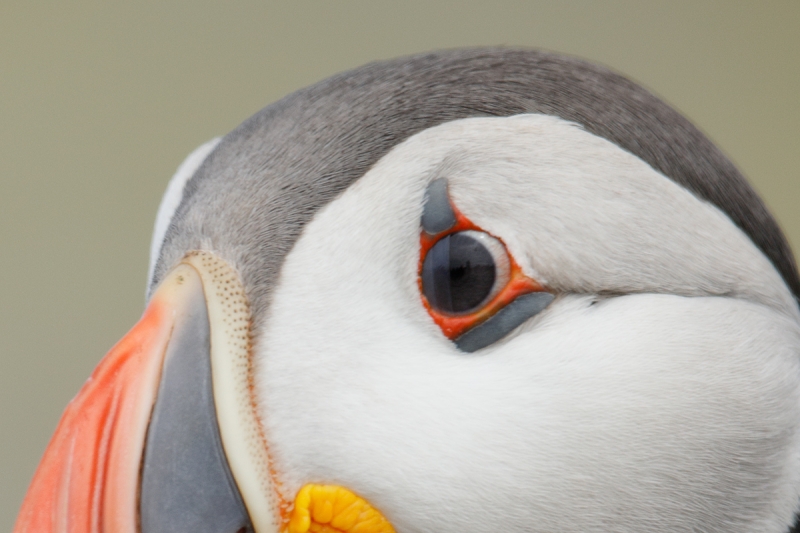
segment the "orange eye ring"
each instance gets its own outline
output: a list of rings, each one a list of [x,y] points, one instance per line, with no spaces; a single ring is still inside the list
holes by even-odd
[[[520,296],[532,292],[544,292],[548,291],[541,284],[524,274],[521,268],[512,256],[508,253],[509,265],[509,279],[505,286],[498,291],[494,297],[472,313],[453,315],[441,312],[433,308],[424,293],[422,283],[422,269],[426,255],[437,242],[448,235],[469,230],[484,232],[493,237],[502,243],[507,253],[507,248],[502,240],[474,224],[450,202],[451,208],[455,216],[455,223],[448,229],[432,235],[421,229],[420,236],[420,257],[418,265],[418,285],[423,304],[431,317],[448,339],[454,340],[469,330],[483,323]]]

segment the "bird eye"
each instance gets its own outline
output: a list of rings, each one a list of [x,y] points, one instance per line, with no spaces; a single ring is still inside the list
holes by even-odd
[[[421,276],[423,294],[433,309],[446,314],[457,315],[471,312],[479,308],[494,297],[509,281],[509,262],[508,255],[502,243],[498,240],[484,232],[468,230],[447,235],[440,239],[430,248],[423,262]]]
[[[450,200],[447,179],[439,178],[430,182],[425,192],[421,222],[418,282],[423,304],[444,335],[462,352],[475,352],[499,340],[530,318],[545,309],[554,299],[554,295],[535,280],[524,274],[501,240],[489,234],[470,221]]]

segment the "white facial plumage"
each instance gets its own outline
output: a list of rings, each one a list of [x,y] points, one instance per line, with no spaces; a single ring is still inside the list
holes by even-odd
[[[707,531],[783,533],[792,519],[800,490],[800,319],[794,299],[774,267],[726,215],[612,143],[563,120],[542,114],[456,120],[418,133],[397,146],[313,218],[284,261],[271,305],[255,338],[257,395],[275,467],[289,501],[304,483],[334,483],[353,489],[379,508],[400,532],[534,531]],[[420,215],[426,185],[441,176],[448,180],[452,201],[473,222],[504,241],[524,272],[560,294],[551,306],[504,339],[474,354],[461,354],[441,332],[422,306],[418,285]]]

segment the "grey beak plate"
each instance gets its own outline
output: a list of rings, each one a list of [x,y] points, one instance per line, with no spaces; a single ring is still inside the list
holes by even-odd
[[[190,307],[192,313],[176,326],[168,346],[159,390],[148,431],[142,471],[140,509],[141,533],[248,533],[253,531],[249,517],[229,468],[220,437],[212,389],[209,320],[203,294],[197,294]]]

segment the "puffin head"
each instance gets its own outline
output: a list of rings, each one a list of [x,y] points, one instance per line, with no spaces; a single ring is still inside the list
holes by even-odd
[[[530,50],[482,49],[444,52],[367,65],[292,94],[191,154],[169,185],[155,224],[147,309],[141,322],[109,353],[65,413],[23,504],[15,532],[393,532],[788,532],[800,499],[800,284],[790,249],[772,217],[735,167],[688,121],[639,86],[607,70],[576,59]]]

